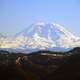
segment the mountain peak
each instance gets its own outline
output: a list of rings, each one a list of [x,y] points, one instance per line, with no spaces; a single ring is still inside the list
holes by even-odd
[[[55,23],[49,23],[39,22],[34,24],[33,24],[26,29],[22,32],[20,34],[24,35],[23,36],[28,38],[27,45],[27,46],[31,48],[31,47],[40,48],[44,47],[45,48],[50,48],[51,47],[52,48],[52,45],[56,45],[54,46],[53,47],[61,47],[65,48],[74,47],[75,46],[74,42],[76,41],[76,37],[64,27],[59,24]]]
[[[45,23],[43,22],[38,22],[34,24],[37,25],[43,25],[44,27]]]
[[[8,49],[9,48],[16,48],[29,49],[37,49],[35,48],[41,49],[45,49],[57,47],[63,48],[67,48],[78,47],[80,46],[80,40],[79,36],[78,38],[66,29],[64,28],[66,27],[59,25],[61,24],[54,23],[50,23],[38,22],[34,24],[33,24],[22,31],[15,36],[14,39],[9,39],[9,42],[8,39],[6,39],[3,41],[4,45],[3,44],[1,45],[5,48],[6,45]],[[13,40],[15,41],[12,41]],[[9,47],[8,46],[9,44]]]

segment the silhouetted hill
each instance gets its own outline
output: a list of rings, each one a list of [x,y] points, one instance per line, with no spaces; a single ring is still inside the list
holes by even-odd
[[[75,48],[72,50],[68,52],[71,53],[71,56],[69,56],[69,59],[60,67],[55,71],[51,73],[44,78],[44,80],[80,80],[80,48],[78,47],[76,48]]]
[[[39,51],[28,54],[20,53],[11,53],[7,51],[0,50],[0,79],[3,80],[80,80],[80,53],[79,55],[80,51],[80,48],[74,48],[74,49],[68,52],[62,53],[64,52],[59,52],[43,51]]]
[[[64,53],[53,52],[47,51],[39,51],[32,53],[28,54],[20,53],[14,54],[16,53],[9,53],[11,52],[1,50],[0,53],[0,71],[1,79],[2,79],[4,80],[5,78],[9,80],[14,80],[12,79],[17,80],[40,80],[45,76],[50,73],[54,71],[65,62],[66,56],[62,54]]]
[[[72,54],[70,55],[79,54],[80,52],[80,47],[77,47],[73,49],[66,53]]]

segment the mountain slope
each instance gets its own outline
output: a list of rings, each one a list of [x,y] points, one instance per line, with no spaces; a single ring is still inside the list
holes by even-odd
[[[38,22],[40,23],[33,24],[26,29],[16,35],[16,40],[18,37],[19,40],[23,39],[22,42],[25,42],[21,44],[20,47],[29,48],[39,48],[43,49],[57,47],[70,48],[75,47],[80,45],[80,44],[77,44],[80,42],[79,38],[80,40],[80,38],[75,36],[62,26],[58,24],[52,23],[53,24],[44,23],[40,22],[42,23]]]
[[[2,48],[12,48],[27,49],[48,49],[56,47],[64,48],[68,48],[79,47],[80,45],[80,37],[77,37],[70,32],[62,26],[58,24],[53,23],[49,24],[49,23],[38,22],[38,23],[33,24],[22,31],[14,36],[15,37],[9,38],[4,39],[2,44],[1,47]]]

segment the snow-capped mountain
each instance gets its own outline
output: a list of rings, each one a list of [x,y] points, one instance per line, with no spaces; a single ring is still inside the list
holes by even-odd
[[[39,22],[35,24],[33,24],[21,32],[17,34],[16,35],[16,39],[17,41],[17,38],[20,43],[19,47],[24,48],[39,48],[43,49],[48,48],[58,47],[69,48],[73,47],[80,46],[79,42],[80,44],[80,38],[75,36],[62,26],[58,24],[53,23],[49,24],[47,23]],[[21,39],[21,43],[20,41]]]
[[[40,49],[44,49],[57,47],[64,48],[71,48],[75,47],[80,46],[80,37],[77,37],[70,32],[62,26],[58,24],[53,23],[49,24],[49,23],[38,22],[38,23],[33,24],[22,31],[14,36],[13,38],[7,38],[3,41],[4,45],[3,43],[1,47],[0,45],[1,48],[14,48],[29,49],[36,49],[36,48]]]

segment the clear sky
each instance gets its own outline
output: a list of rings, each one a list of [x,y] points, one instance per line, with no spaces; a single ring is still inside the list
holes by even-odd
[[[29,26],[33,23],[39,22],[39,21],[51,23],[54,22],[58,23],[64,26],[70,31],[76,34],[76,35],[80,35],[79,32],[80,34],[80,0],[0,0],[0,33],[10,35],[14,35],[14,34],[19,32],[24,29],[28,26]]]

